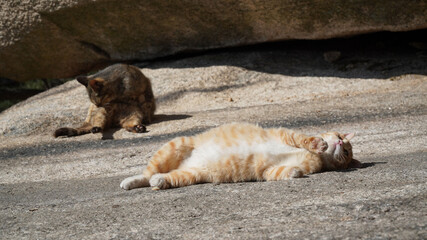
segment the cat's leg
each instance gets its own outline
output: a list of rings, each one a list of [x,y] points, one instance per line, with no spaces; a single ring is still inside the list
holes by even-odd
[[[264,171],[263,176],[264,180],[271,181],[281,180],[285,179],[298,178],[302,177],[304,174],[304,170],[297,166],[287,166],[283,165],[281,166],[273,166],[268,168]]]
[[[142,122],[146,124],[150,124],[152,121],[155,109],[155,106],[154,99],[152,99],[152,102],[145,102],[142,106],[143,117]]]
[[[160,173],[167,173],[174,170],[178,168],[183,160],[190,155],[194,148],[193,144],[194,144],[192,137],[179,137],[172,140],[161,147],[154,155],[144,170],[142,175],[139,175],[127,178],[120,184],[121,188],[128,190],[135,188],[149,186],[149,178],[150,180],[150,184],[152,180],[154,185],[159,185],[158,189],[159,188],[167,188],[162,185],[169,186],[166,181],[165,183],[160,176],[164,175]]]
[[[91,132],[92,126],[90,123],[84,122],[80,127],[76,128],[72,128],[66,127],[57,129],[54,133],[54,137],[65,136],[69,137],[83,135]]]
[[[148,179],[141,174],[135,176],[129,177],[123,180],[120,185],[121,188],[126,190],[130,190],[136,188],[146,187],[150,186],[149,181]]]
[[[151,187],[155,190],[180,187],[191,185],[198,183],[204,182],[204,178],[203,173],[200,169],[190,168],[188,169],[179,169],[173,170],[168,173],[163,173],[156,174],[152,176],[149,182]]]
[[[90,123],[91,121],[92,115],[96,108],[96,104],[95,106],[93,103],[91,103],[89,108],[88,111],[87,116],[85,120],[85,122]]]
[[[121,118],[120,120],[120,124],[122,128],[126,129],[127,131],[137,133],[141,133],[146,132],[146,127],[142,124],[142,120],[143,116],[140,110],[136,106],[132,107],[133,106],[128,106],[128,111],[130,114]]]
[[[154,113],[156,109],[155,99],[153,94],[151,85],[149,81],[147,81],[148,85],[145,90],[144,95],[141,95],[138,100],[143,116],[142,123],[147,124],[151,123],[153,119]]]
[[[327,150],[328,146],[327,142],[323,140],[323,139],[319,137],[309,136],[299,133],[293,131],[288,129],[282,129],[284,128],[280,129],[273,129],[272,128],[271,133],[279,137],[282,142],[290,146],[296,147],[299,148],[303,148],[313,153],[320,154]]]
[[[302,170],[304,175],[321,172],[321,171],[323,167],[323,163],[319,154],[309,153],[307,153],[304,158],[300,165],[300,167]]]
[[[316,173],[322,171],[322,161],[320,156],[321,155],[309,152],[303,156],[304,159],[296,166],[289,166],[283,165],[270,167],[265,170],[263,175],[264,179],[268,181],[294,178],[298,178],[308,174]]]
[[[154,154],[152,158],[143,172],[143,174],[146,178],[150,179],[153,174],[160,173],[166,173],[178,168],[183,160],[189,157],[194,148],[194,142],[193,137],[179,137],[170,141],[164,145]]]
[[[101,132],[106,129],[108,118],[107,120],[108,115],[107,111],[104,107],[100,107],[96,109],[95,109],[92,117],[90,120],[92,127],[90,131],[90,132],[95,133]]]
[[[54,137],[65,136],[69,137],[87,134],[88,133],[90,133],[93,127],[91,123],[92,115],[92,113],[96,110],[96,106],[93,104],[91,104],[88,110],[87,116],[84,123],[79,127],[77,128],[72,128],[66,127],[57,129],[54,133]]]

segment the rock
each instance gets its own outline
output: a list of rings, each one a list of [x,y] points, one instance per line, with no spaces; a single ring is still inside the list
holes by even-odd
[[[419,81],[407,73],[426,74],[423,58],[414,58],[413,55],[397,54],[385,55],[384,52],[393,52],[393,49],[382,50],[346,49],[347,58],[334,64],[328,64],[324,58],[317,57],[318,53],[312,42],[300,46],[300,50],[294,48],[271,51],[265,50],[275,48],[273,44],[262,49],[214,53],[204,56],[185,58],[181,60],[153,63],[142,69],[143,73],[151,79],[155,96],[160,105],[158,114],[169,112],[192,112],[215,111],[226,108],[244,108],[252,105],[255,100],[259,105],[284,104],[295,103],[299,101],[312,101],[327,97],[346,98],[367,92],[373,92],[380,87],[389,87],[391,91],[394,82],[403,83],[410,80]],[[0,136],[26,136],[34,134],[52,134],[57,127],[75,126],[83,121],[90,103],[85,89],[76,80],[71,81],[30,98],[0,113]],[[390,79],[390,81],[377,81],[355,82],[358,78]],[[400,50],[402,43],[397,40],[388,44]],[[363,42],[376,43],[368,36]],[[368,53],[379,57],[370,60]],[[348,81],[355,85],[340,85]],[[313,51],[305,51],[310,46]],[[386,73],[383,68],[390,68]],[[343,47],[350,43],[342,43]],[[401,66],[409,66],[409,70]],[[391,68],[390,63],[397,67]],[[317,78],[326,76],[331,78]],[[397,37],[388,36],[392,39]],[[341,44],[336,47],[342,48]],[[147,130],[151,131],[149,125]],[[353,44],[353,40],[348,41]]]
[[[337,65],[345,63],[329,64],[320,56],[322,52],[311,44],[300,49],[262,49],[211,53],[207,55],[150,64],[141,70],[152,80],[154,93],[158,100],[158,112],[154,123],[147,126],[148,133],[136,134],[120,129],[112,134],[113,138],[102,140],[100,134],[89,134],[73,138],[52,138],[51,133],[57,126],[73,126],[84,120],[89,103],[84,87],[75,81],[71,81],[18,104],[0,114],[0,214],[1,224],[0,239],[59,239],[70,236],[76,239],[344,239],[425,239],[427,228],[425,218],[427,154],[426,150],[427,134],[426,102],[427,84],[425,60],[416,56],[410,48],[407,53],[400,50],[346,50],[346,61],[366,61],[367,65],[356,63],[354,71],[341,72]],[[357,131],[353,146],[354,156],[363,163],[363,169],[315,174],[303,178],[283,181],[230,183],[217,185],[203,184],[163,191],[153,191],[149,188],[124,191],[118,186],[124,178],[140,173],[157,150],[168,141],[178,136],[189,136],[219,125],[239,121],[257,123],[265,127],[286,127],[311,134],[332,130],[344,132]],[[397,67],[386,72],[402,78],[395,81],[388,81],[382,70],[368,70],[368,65],[390,61]],[[227,101],[231,95],[235,102]]]
[[[73,77],[111,62],[137,60],[147,60],[177,53],[291,39],[321,39],[346,36],[378,31],[408,31],[427,27],[427,10],[425,1],[408,1],[402,0],[392,1],[382,0],[373,2],[361,1],[303,1],[297,0],[257,2],[244,0],[240,1],[217,0],[199,1],[192,0],[170,1],[138,1],[120,0],[103,1],[99,0],[87,1],[80,0],[54,1],[41,0],[27,1],[3,0],[0,4],[0,15],[2,19],[0,26],[0,77],[23,81],[39,78],[62,78]]]

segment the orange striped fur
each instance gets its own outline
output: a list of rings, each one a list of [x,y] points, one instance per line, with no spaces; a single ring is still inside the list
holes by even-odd
[[[334,132],[322,134],[318,137],[304,135],[285,128],[278,128],[264,129],[255,125],[240,123],[224,125],[192,137],[178,137],[162,146],[154,155],[142,174],[122,180],[121,187],[127,190],[140,187],[151,187],[155,189],[162,189],[185,186],[200,183],[210,182],[214,183],[252,181],[273,181],[301,177],[305,175],[328,170],[347,169],[352,162],[354,166],[361,164],[352,158],[352,149],[349,141],[355,134],[341,134]]]

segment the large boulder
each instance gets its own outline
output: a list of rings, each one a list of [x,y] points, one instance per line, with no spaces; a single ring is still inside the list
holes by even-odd
[[[74,80],[32,97],[0,113],[0,239],[204,239],[287,239],[426,239],[427,233],[426,201],[427,197],[427,73],[425,51],[402,46],[405,41],[394,41],[399,33],[383,35],[380,42],[369,38],[331,41],[276,44],[220,51],[199,56],[155,62],[141,70],[151,79],[158,106],[154,122],[146,127],[148,132],[139,134],[114,129],[103,136],[99,133],[69,138],[54,138],[52,134],[56,127],[77,126],[85,119],[89,101],[85,88]],[[363,163],[363,168],[309,175],[303,178],[280,181],[221,184],[203,184],[158,192],[147,188],[125,191],[118,186],[125,177],[141,173],[147,163],[161,146],[176,137],[193,135],[222,124],[244,121],[259,124],[264,127],[285,127],[311,135],[327,131],[356,132],[356,137],[352,140],[354,157]],[[330,62],[322,56],[330,46],[341,52],[343,58]]]
[[[170,1],[149,0],[145,1],[117,0],[78,0],[56,1],[40,0],[28,1],[2,0],[0,4],[0,76],[20,81],[38,78],[62,78],[71,77],[85,72],[96,67],[118,61],[146,60],[170,55],[175,53],[292,39],[321,39],[346,36],[378,31],[404,31],[427,28],[427,9],[425,1],[387,0],[372,1],[366,0],[348,1],[344,0],[326,1],[296,0],[252,1],[207,0],[203,1],[190,0]]]

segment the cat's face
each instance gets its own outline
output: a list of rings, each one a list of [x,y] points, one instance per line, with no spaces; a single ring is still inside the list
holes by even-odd
[[[328,143],[328,147],[326,151],[321,155],[325,155],[329,159],[331,164],[337,169],[345,169],[351,167],[361,167],[358,165],[362,165],[358,161],[353,159],[353,155],[352,148],[350,141],[355,135],[355,133],[343,134],[336,132],[329,132],[321,135],[321,137]]]
[[[92,103],[99,107],[109,103],[114,100],[116,94],[115,91],[115,86],[110,86],[114,83],[112,82],[106,81],[105,79],[97,77],[98,78],[92,78],[81,76],[82,77],[77,77],[77,81],[86,87],[89,97]]]

